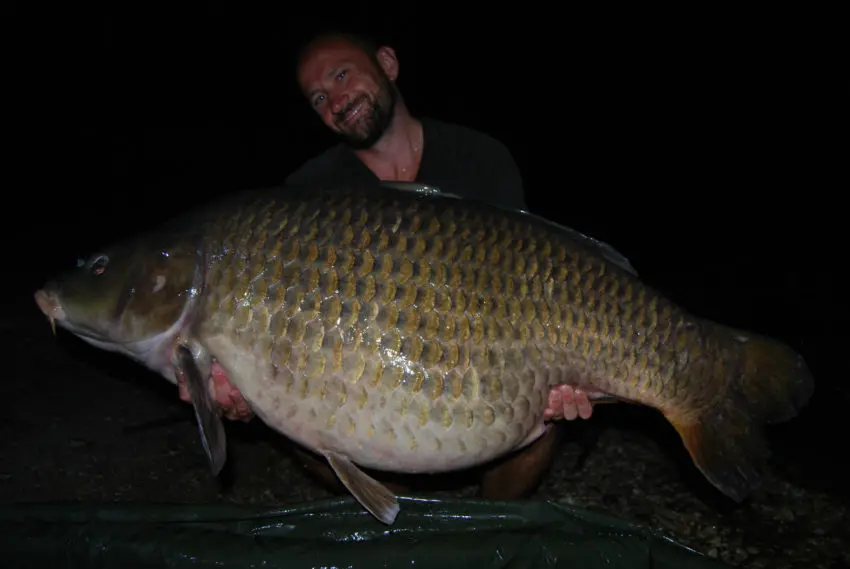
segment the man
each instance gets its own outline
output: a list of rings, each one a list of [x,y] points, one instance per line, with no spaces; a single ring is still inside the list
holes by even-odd
[[[339,144],[310,160],[286,179],[287,184],[378,183],[382,181],[421,182],[464,197],[480,199],[508,208],[525,209],[521,178],[510,152],[495,139],[467,128],[411,115],[395,83],[399,73],[399,62],[392,47],[374,45],[362,38],[348,34],[331,33],[318,35],[299,52],[296,65],[297,82],[308,102],[324,123],[341,140]],[[489,498],[509,499],[527,495],[536,487],[549,464],[557,441],[557,429],[550,427],[546,435],[524,449],[486,468],[481,479],[482,494]],[[590,418],[592,409],[588,394],[566,385],[552,389],[545,419]],[[212,372],[212,390],[224,416],[231,419],[251,420],[252,412],[238,391],[231,386],[224,370],[216,364]],[[337,480],[325,463],[303,452],[299,452],[309,469],[331,484]],[[179,378],[180,398],[190,401],[184,378]]]
[[[378,47],[358,37],[340,34],[324,34],[317,37],[303,48],[297,61],[297,81],[308,102],[327,127],[341,139],[340,143],[305,164],[287,179],[288,184],[313,183],[365,183],[383,180],[421,182],[466,197],[480,199],[508,208],[525,209],[521,177],[514,161],[506,147],[491,137],[464,127],[412,116],[395,83],[399,73],[399,63],[394,50],[387,46]]]

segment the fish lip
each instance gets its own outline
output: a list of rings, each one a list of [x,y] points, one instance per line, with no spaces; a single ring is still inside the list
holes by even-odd
[[[34,294],[35,302],[41,311],[47,318],[50,324],[53,334],[56,335],[57,324],[62,328],[66,329],[76,335],[89,339],[104,342],[102,335],[85,327],[73,322],[69,320],[59,297],[56,286],[51,283],[38,290]]]
[[[134,340],[123,342],[113,337],[108,333],[104,333],[69,319],[62,306],[56,286],[48,284],[34,293],[35,301],[42,313],[46,316],[50,323],[52,331],[55,337],[57,325],[86,342],[92,344],[101,349],[112,351],[118,350],[132,357],[134,354],[148,352],[143,348],[152,343],[157,344],[156,337]]]
[[[35,302],[43,314],[47,317],[54,335],[56,334],[56,323],[59,322],[64,326],[67,322],[67,317],[53,286],[48,285],[43,288],[36,291],[34,295]]]
[[[52,288],[53,287],[46,286],[45,287],[36,291],[34,295],[36,304],[44,315],[50,317],[55,317],[58,319],[64,319],[65,315],[58,297]]]

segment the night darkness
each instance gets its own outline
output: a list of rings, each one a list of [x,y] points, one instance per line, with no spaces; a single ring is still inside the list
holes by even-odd
[[[292,50],[320,26],[346,22],[396,47],[401,67],[399,86],[413,113],[468,125],[500,139],[514,155],[523,177],[530,210],[607,242],[623,253],[646,281],[699,315],[780,338],[803,354],[817,381],[814,399],[798,419],[773,430],[784,475],[847,501],[848,467],[842,465],[847,428],[843,416],[850,402],[845,359],[848,335],[846,207],[840,205],[847,190],[847,73],[828,66],[831,38],[826,23],[778,13],[619,12],[613,8],[569,9],[560,16],[538,10],[480,10],[465,17],[413,1],[403,11],[384,9],[350,20],[332,6],[311,7],[312,15],[298,16],[295,8],[213,7],[86,9],[19,7],[7,12],[6,123],[6,241],[4,343],[13,362],[12,415],[1,444],[16,435],[15,422],[44,423],[62,404],[42,406],[27,398],[46,392],[75,406],[57,363],[48,377],[32,357],[73,359],[52,337],[31,296],[37,286],[91,248],[130,234],[229,191],[279,184],[287,174],[334,142],[295,88]],[[177,396],[160,385],[162,402]],[[84,356],[96,368],[97,354]],[[1,456],[21,451],[4,447]]]

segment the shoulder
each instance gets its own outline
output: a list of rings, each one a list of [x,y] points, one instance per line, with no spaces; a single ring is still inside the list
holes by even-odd
[[[518,165],[506,145],[493,136],[466,126],[430,119],[423,118],[422,121],[431,142],[425,145],[435,143],[437,148],[435,161],[447,164],[446,168],[455,168],[454,172],[448,175],[449,180],[448,187],[460,186],[464,190],[453,190],[457,193],[490,201],[504,207],[525,209],[523,182]]]
[[[288,175],[286,179],[286,184],[311,183],[325,178],[329,173],[334,172],[343,161],[344,158],[341,145],[334,145],[322,152],[306,161],[295,170]]]
[[[439,137],[441,142],[454,139],[455,143],[462,147],[511,155],[505,145],[494,137],[490,135],[467,126],[449,122],[437,120],[429,117],[423,117],[421,120],[427,129],[435,136]]]
[[[506,173],[518,175],[518,166],[513,156],[506,145],[493,136],[470,127],[453,123],[427,118],[422,118],[424,126],[430,135],[431,141],[436,143],[442,149],[441,154],[453,162],[457,162],[463,164],[465,168],[492,170],[491,174],[502,176]],[[483,175],[483,171],[476,174]]]

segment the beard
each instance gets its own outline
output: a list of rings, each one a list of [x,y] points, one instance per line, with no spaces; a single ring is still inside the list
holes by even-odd
[[[364,94],[351,101],[347,106],[335,115],[336,124],[340,130],[336,133],[343,143],[352,148],[357,149],[369,148],[377,142],[391,123],[397,100],[397,93],[394,86],[383,73],[379,81],[379,88],[375,97]],[[345,119],[346,114],[358,105],[362,105],[358,116],[351,122],[346,124]]]

